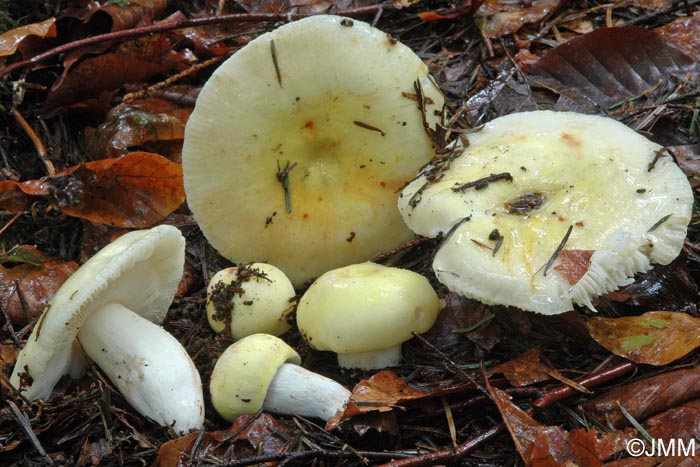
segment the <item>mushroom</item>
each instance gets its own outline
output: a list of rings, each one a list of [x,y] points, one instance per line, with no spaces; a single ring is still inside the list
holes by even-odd
[[[234,343],[225,350],[215,364],[210,381],[210,392],[213,405],[217,412],[226,420],[233,421],[238,415],[251,414],[263,410],[281,414],[315,417],[326,421],[344,408],[350,397],[351,393],[340,384],[328,378],[300,367],[300,357],[296,351],[279,338],[266,334],[253,334]]]
[[[204,415],[202,388],[199,373],[185,350],[175,338],[156,324],[162,322],[174,296],[183,271],[185,240],[176,227],[161,225],[151,229],[127,233],[105,247],[82,265],[58,290],[39,319],[18,358],[10,380],[29,400],[46,399],[62,375],[69,374],[78,378],[84,371],[84,353],[97,364],[131,405],[143,415],[180,433],[202,427]]]
[[[187,202],[204,235],[221,254],[237,264],[263,260],[284,270],[296,287],[328,270],[367,259],[377,253],[394,247],[414,237],[395,208],[399,190],[434,154],[426,129],[436,124],[444,98],[428,74],[428,68],[409,48],[364,22],[336,16],[318,15],[287,24],[248,43],[218,68],[204,86],[186,126],[182,159]]]
[[[432,327],[441,308],[440,300],[426,278],[412,271],[366,262],[336,269],[323,274],[313,283],[301,298],[297,310],[297,324],[302,335],[309,344],[318,350],[328,350],[337,353],[338,363],[343,368],[377,369],[397,365],[401,358],[401,344],[413,337],[412,332],[423,333]]]
[[[266,263],[253,263],[248,265],[223,269],[215,274],[211,279],[207,291],[207,315],[210,326],[218,333],[224,330],[228,320],[232,337],[237,340],[249,335],[259,333],[279,335],[291,328],[286,319],[293,305],[295,291],[290,281],[280,269]]]
[[[469,144],[462,154],[451,160],[449,166],[438,162],[424,168],[419,176],[404,189],[399,200],[399,208],[408,226],[418,234],[430,237],[443,236],[442,244],[434,258],[433,267],[439,281],[455,292],[491,304],[501,304],[546,314],[562,313],[573,309],[573,304],[584,305],[595,311],[592,298],[631,283],[635,274],[650,269],[650,262],[668,264],[680,253],[691,214],[693,194],[686,177],[664,149],[621,123],[609,118],[565,112],[535,111],[497,118],[469,137]]]

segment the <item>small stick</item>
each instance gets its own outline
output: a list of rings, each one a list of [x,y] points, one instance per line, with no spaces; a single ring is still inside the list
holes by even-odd
[[[653,232],[655,230],[665,222],[673,215],[671,214],[667,214],[669,215],[664,216],[660,219],[648,229],[647,233]]]
[[[568,228],[566,233],[562,240],[555,250],[551,257],[547,262],[544,268],[543,275],[546,276],[546,274],[551,267],[558,256],[564,248],[569,238],[573,228],[573,224]]]
[[[47,156],[47,151],[43,143],[39,137],[23,116],[18,112],[16,108],[12,108],[11,113],[12,115],[31,141],[35,148],[39,156],[46,168],[48,175],[53,176],[56,172],[55,168]]]
[[[270,40],[270,49],[272,60],[276,75],[277,81],[281,89],[282,87],[282,79],[277,57],[276,48],[274,40]]]
[[[27,416],[12,400],[8,400],[7,403],[15,419],[31,442],[37,452],[46,459],[46,461],[49,465],[53,465],[53,460],[48,455],[42,446],[36,435],[34,434]]]
[[[353,125],[354,124],[359,127],[369,130],[377,132],[381,134],[381,136],[385,136],[386,132],[378,128],[362,122],[360,121],[353,121]]]
[[[463,192],[467,189],[472,187],[476,190],[480,190],[486,188],[488,184],[494,182],[503,180],[508,181],[512,181],[513,179],[512,175],[508,172],[504,172],[502,173],[494,174],[469,182],[465,183],[461,185],[454,186],[452,189],[453,192]]]
[[[228,57],[226,56],[217,56],[196,64],[177,74],[169,77],[168,78],[145,89],[138,91],[126,94],[123,99],[123,103],[128,103],[138,99],[144,98],[152,94],[153,92],[164,88],[183,78],[195,73],[200,70],[218,62],[222,61]]]
[[[93,44],[111,41],[129,39],[156,33],[160,33],[174,30],[200,26],[240,22],[268,22],[291,21],[314,15],[315,14],[283,13],[239,13],[191,19],[186,19],[170,22],[162,22],[141,27],[118,31],[89,37],[58,46],[28,59],[16,62],[0,70],[0,78],[14,71],[61,55],[74,50]],[[348,17],[368,15],[373,14],[384,8],[390,8],[391,4],[378,3],[378,4],[338,11],[334,14]]]

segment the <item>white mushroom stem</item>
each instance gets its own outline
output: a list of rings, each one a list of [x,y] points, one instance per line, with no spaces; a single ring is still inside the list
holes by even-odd
[[[365,370],[371,370],[385,368],[398,365],[401,360],[402,345],[398,344],[387,348],[374,351],[349,353],[339,353],[337,357],[339,366],[343,368],[355,368]]]
[[[204,416],[202,388],[199,373],[185,350],[175,338],[161,327],[145,319],[118,303],[109,303],[94,311],[85,321],[78,334],[78,338],[86,354],[96,363],[115,385],[127,401],[141,414],[165,426],[172,426],[176,432],[183,433],[202,427]]]
[[[344,408],[350,398],[351,392],[340,384],[330,379],[294,364],[284,363],[278,369],[268,389],[263,405],[263,409],[276,413],[287,414],[319,418],[327,421]]]

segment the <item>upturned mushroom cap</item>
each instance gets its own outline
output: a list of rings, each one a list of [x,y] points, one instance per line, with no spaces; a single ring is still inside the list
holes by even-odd
[[[335,269],[320,276],[309,288],[301,298],[297,310],[297,323],[300,331],[307,342],[316,349],[337,352],[342,365],[342,355],[371,353],[388,349],[412,338],[412,332],[423,333],[430,329],[434,323],[441,308],[440,300],[426,278],[411,271],[367,262]],[[377,368],[373,365],[359,365],[363,368]]]
[[[299,365],[301,359],[297,352],[280,339],[268,334],[254,334],[241,339],[230,346],[221,354],[214,367],[210,381],[210,392],[212,403],[217,412],[226,420],[231,421],[240,415],[255,413],[261,410],[269,387],[280,366],[287,362]]]
[[[71,368],[78,361],[84,361],[84,357],[75,339],[82,324],[92,312],[111,302],[117,302],[155,323],[161,323],[173,299],[182,274],[184,262],[184,239],[177,228],[165,224],[148,230],[135,231],[125,234],[99,251],[68,278],[46,307],[18,358],[10,380],[14,387],[21,388],[25,396],[31,400],[48,397],[57,381],[70,370],[75,377],[83,370]]]
[[[502,304],[547,314],[561,313],[573,309],[573,303],[593,308],[591,298],[632,282],[634,274],[651,268],[650,261],[666,265],[680,253],[690,218],[693,199],[692,191],[685,175],[662,148],[619,122],[603,117],[561,112],[537,111],[506,116],[494,120],[469,137],[469,146],[443,171],[432,165],[404,189],[398,204],[404,219],[415,233],[431,237],[446,236],[432,263],[438,279],[453,291],[489,304]],[[582,271],[572,274],[575,265]]]
[[[433,156],[432,145],[423,126],[423,118],[433,127],[444,98],[429,76],[427,66],[407,47],[364,22],[335,16],[319,15],[287,24],[250,42],[219,67],[204,86],[186,128],[183,152],[183,171],[188,204],[207,239],[224,256],[237,264],[263,260],[281,268],[296,286],[332,268],[365,260],[413,237],[396,210],[397,191]],[[419,110],[415,82],[422,89],[425,112]]]
[[[218,272],[211,278],[207,291],[207,317],[210,325],[216,333],[224,331],[228,313],[230,316],[230,328],[232,337],[236,340],[252,334],[261,333],[279,335],[291,328],[285,316],[292,306],[292,301],[296,294],[291,282],[281,270],[269,264],[261,263],[254,263],[234,268],[227,268]]]

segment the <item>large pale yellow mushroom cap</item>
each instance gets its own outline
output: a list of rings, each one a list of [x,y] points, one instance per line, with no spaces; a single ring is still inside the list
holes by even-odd
[[[364,22],[324,14],[290,23],[255,39],[220,66],[204,86],[187,125],[183,151],[183,171],[188,204],[207,239],[223,255],[234,262],[266,261],[282,269],[296,286],[333,268],[369,259],[374,254],[400,244],[413,236],[396,209],[397,192],[433,155],[432,146],[424,128],[424,117],[433,127],[439,118],[434,113],[442,107],[443,97],[430,78],[425,64],[407,47]],[[419,109],[416,86],[424,93],[425,112]]]
[[[432,264],[438,279],[454,291],[489,304],[502,304],[547,314],[561,313],[572,309],[574,303],[593,308],[591,298],[632,282],[634,274],[650,269],[650,262],[668,264],[680,253],[691,216],[693,194],[686,177],[664,149],[617,121],[608,118],[561,112],[539,111],[511,115],[495,119],[469,138],[470,145],[445,170],[430,165],[402,193],[399,206],[405,221],[418,234],[433,237],[443,234],[445,238]],[[584,275],[570,273],[572,257],[578,257]]]

